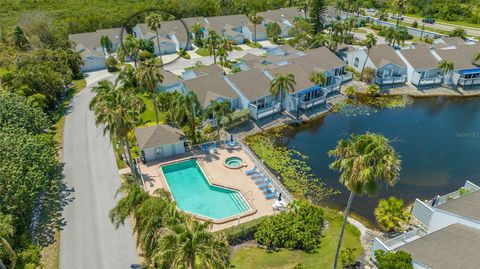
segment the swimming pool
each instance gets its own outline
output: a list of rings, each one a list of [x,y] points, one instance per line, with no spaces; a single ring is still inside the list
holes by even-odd
[[[179,208],[184,211],[211,219],[215,220],[219,220],[227,218],[249,211],[250,207],[240,192],[228,189],[210,185],[201,169],[195,160],[188,160],[168,165],[162,166],[161,168],[173,196]]]

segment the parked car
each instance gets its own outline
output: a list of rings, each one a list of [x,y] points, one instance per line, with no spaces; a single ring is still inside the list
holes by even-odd
[[[375,13],[376,11],[376,9],[374,8],[370,8],[366,10],[371,13]]]
[[[397,19],[403,21],[404,19],[404,17],[400,15],[395,14],[391,16],[392,19],[397,20]]]
[[[421,21],[424,23],[433,24],[435,23],[435,19],[431,18],[425,18]]]

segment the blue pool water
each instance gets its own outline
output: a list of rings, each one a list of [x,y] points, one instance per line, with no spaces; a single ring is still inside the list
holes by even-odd
[[[239,192],[210,185],[206,179],[202,171],[195,160],[188,160],[161,167],[167,182],[177,204],[180,209],[194,214],[217,220],[227,218],[247,211],[251,208]]]

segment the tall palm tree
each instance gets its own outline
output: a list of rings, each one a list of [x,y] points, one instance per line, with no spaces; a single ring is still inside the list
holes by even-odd
[[[404,201],[400,199],[394,197],[390,197],[387,199],[381,199],[378,205],[375,209],[374,213],[377,221],[382,229],[387,232],[391,232],[397,229],[401,228],[402,223],[407,223],[411,215],[407,208],[404,205]]]
[[[280,104],[284,103],[283,102],[283,98],[286,93],[290,93],[294,92],[294,88],[296,83],[295,78],[293,74],[277,74],[274,78],[274,79],[270,81],[270,91],[273,95],[278,97]]]
[[[215,269],[228,268],[229,264],[229,254],[228,245],[224,239],[220,238],[209,231],[211,226],[210,222],[201,223],[191,218],[185,222],[168,228],[163,229],[156,251],[153,258],[157,266],[163,268],[182,268],[191,269],[196,268]]]
[[[156,122],[157,126],[159,124],[158,113],[158,109],[156,103],[157,85],[163,82],[163,77],[162,70],[160,65],[156,64],[154,60],[149,60],[144,63],[137,69],[136,76],[138,83],[148,95],[151,99],[154,107]]]
[[[371,48],[377,44],[377,38],[372,33],[368,33],[366,36],[365,46],[367,47],[367,59],[369,58],[369,55]],[[366,64],[367,60],[366,60],[365,60],[362,66],[361,74],[360,76],[360,80],[364,79],[363,78],[364,71]]]
[[[220,137],[220,129],[222,121],[222,118],[225,117],[230,119],[231,117],[231,103],[227,101],[221,102],[219,102],[212,100],[208,108],[207,109],[207,115],[213,115],[214,118],[216,122],[217,130],[217,136]]]
[[[15,228],[13,224],[13,217],[10,215],[6,215],[0,212],[0,253],[4,253],[8,255],[8,259],[10,260],[10,268],[15,268],[17,258],[15,252],[11,246],[8,240],[9,240],[13,237],[15,232]],[[3,262],[0,256],[0,269],[7,269],[6,265]]]
[[[120,48],[117,53],[117,59],[118,57],[121,61],[125,61],[127,58],[131,58],[132,61],[134,61],[134,66],[137,67],[137,64],[140,58],[140,41],[131,35],[128,35],[126,39],[122,44]]]
[[[311,72],[309,79],[313,84],[323,86],[327,81],[327,77],[325,76],[324,72],[313,72],[312,74]]]
[[[231,43],[227,38],[223,36],[220,40],[220,42],[219,46],[217,50],[217,54],[220,61],[221,67],[222,65],[222,70],[224,70],[225,66],[226,61],[227,63],[229,53],[232,49]],[[224,73],[225,75],[225,70]]]
[[[249,18],[252,23],[253,23],[254,29],[254,45],[256,45],[257,39],[257,33],[256,28],[257,24],[261,24],[263,21],[263,17],[259,16],[256,11],[252,11],[249,15]]]
[[[156,37],[160,61],[162,61],[161,52],[160,42],[159,37],[159,30],[161,29],[161,25],[162,19],[160,15],[155,13],[151,13],[150,15],[145,18],[145,22],[150,29],[156,33]]]
[[[316,48],[324,46],[329,46],[329,38],[327,34],[322,32],[315,35],[312,40],[311,43],[310,47],[312,48]]]
[[[438,64],[437,68],[442,71],[443,71],[445,75],[446,75],[452,71],[454,70],[454,63],[450,61],[446,60],[441,60]]]
[[[113,51],[113,45],[111,41],[107,35],[102,35],[100,39],[100,43],[102,47],[105,51],[106,52],[110,55]]]
[[[138,81],[136,77],[136,70],[130,65],[126,65],[120,72],[117,79],[117,83],[118,83],[123,87],[127,89],[132,89],[133,91],[137,91],[138,89]]]
[[[399,177],[400,167],[401,160],[399,156],[391,145],[389,140],[382,135],[368,132],[362,135],[357,135],[353,134],[346,140],[340,140],[336,148],[328,152],[329,156],[336,158],[330,165],[331,169],[336,170],[340,172],[340,181],[350,192],[337,248],[333,268],[336,269],[346,223],[354,196],[366,194],[373,196],[376,192],[378,183],[385,183],[392,186],[396,183]]]
[[[175,109],[174,114],[174,120],[177,125],[185,125],[186,135],[192,142],[193,144],[197,144],[199,136],[197,128],[200,124],[198,116],[202,114],[202,110],[200,105],[198,99],[197,95],[192,91],[188,91],[186,95],[179,95],[173,100],[172,104]]]
[[[140,120],[141,114],[144,110],[145,106],[141,98],[132,91],[122,87],[118,87],[113,83],[107,80],[103,80],[92,90],[97,94],[90,103],[90,108],[94,113],[97,126],[102,126],[104,134],[109,133],[111,138],[116,135],[123,149],[126,144],[129,163],[133,174],[136,179],[138,178],[135,170],[131,152],[131,148],[128,136],[129,132],[133,131],[136,125]]]
[[[398,29],[400,20],[400,17],[403,16],[404,13],[407,5],[407,0],[393,0],[393,3],[392,3],[394,7],[397,12],[396,24],[396,28]]]
[[[210,30],[208,33],[207,42],[207,48],[211,56],[212,55],[214,58],[214,62],[216,65],[217,52],[219,48],[220,40],[219,36],[217,34],[214,30]]]

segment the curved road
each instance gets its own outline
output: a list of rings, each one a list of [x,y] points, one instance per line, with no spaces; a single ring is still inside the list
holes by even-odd
[[[99,71],[91,74],[87,81],[88,87],[74,97],[70,113],[65,118],[63,160],[65,164],[64,170],[68,187],[75,189],[71,195],[74,200],[67,205],[63,213],[63,217],[66,224],[61,232],[60,243],[59,269],[113,268],[117,269],[137,267],[138,261],[134,239],[129,219],[117,229],[109,222],[108,213],[116,204],[115,193],[120,184],[119,176],[112,146],[108,137],[103,135],[101,130],[95,126],[93,113],[89,109],[89,102],[94,95],[90,89],[102,78],[114,79],[111,75],[103,71]]]

